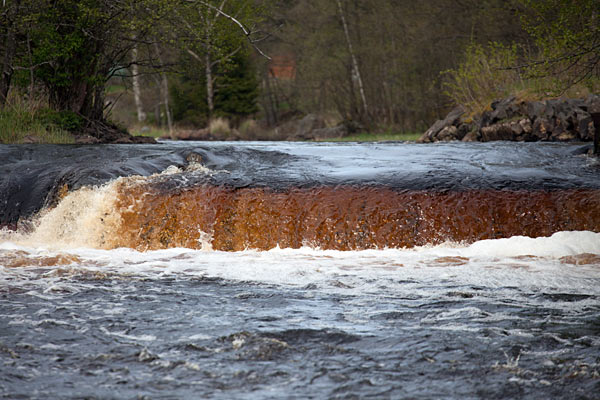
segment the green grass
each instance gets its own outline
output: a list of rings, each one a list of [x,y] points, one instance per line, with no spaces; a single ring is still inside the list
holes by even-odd
[[[353,135],[342,138],[337,138],[322,140],[320,141],[341,142],[372,142],[395,141],[416,141],[421,135],[421,133],[366,133],[362,133]],[[168,129],[154,126],[147,126],[148,130],[142,131],[141,127],[137,126],[133,126],[128,129],[132,135],[149,136],[149,137],[158,138],[162,136],[168,136],[169,134]],[[251,136],[247,140],[255,140]]]
[[[33,143],[68,144],[74,143],[74,138],[69,132],[44,122],[39,114],[39,110],[32,110],[22,107],[14,107],[0,110],[0,142],[6,144]]]
[[[337,138],[325,140],[323,141],[342,142],[371,142],[394,141],[416,141],[421,135],[421,133],[371,133],[365,132],[361,133],[352,135],[341,138]]]

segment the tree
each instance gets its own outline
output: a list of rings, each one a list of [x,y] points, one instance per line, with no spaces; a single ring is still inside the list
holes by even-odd
[[[283,54],[296,61],[296,76],[284,93],[277,93],[279,97],[297,95],[293,102],[263,98],[262,103],[270,107],[279,105],[279,113],[284,114],[291,103],[304,113],[314,112],[333,115],[337,118],[356,121],[368,120],[368,127],[375,130],[392,129],[407,131],[422,129],[437,118],[446,113],[451,105],[450,99],[443,94],[440,73],[457,65],[465,48],[471,43],[485,43],[492,41],[508,44],[513,40],[522,41],[525,35],[519,23],[514,0],[429,0],[425,1],[391,0],[284,0],[272,14],[280,28],[268,43],[267,51],[274,55]],[[265,83],[265,97],[277,89]],[[270,110],[269,115],[278,115],[275,111]]]
[[[256,30],[247,27],[257,23],[259,19],[257,12],[264,11],[251,2],[244,0],[216,0],[196,1],[190,0],[188,6],[181,12],[177,12],[177,17],[183,25],[189,38],[181,43],[184,50],[199,63],[203,65],[206,98],[209,120],[215,112],[216,75],[215,71],[232,60],[249,42],[263,55],[262,51],[255,44]],[[232,23],[238,26],[240,30],[230,28]]]
[[[91,128],[104,123],[104,89],[107,81],[127,64],[129,54],[136,44],[147,39],[148,28],[139,30],[137,26],[154,26],[153,21],[160,19],[164,12],[158,0],[145,0],[141,2],[102,0],[13,0],[4,2],[4,36],[3,79],[0,89],[4,101],[10,88],[14,71],[28,71],[31,87],[35,84],[43,88],[47,95],[50,108],[60,112],[69,112],[80,117]],[[133,40],[134,32],[138,35],[138,40]]]
[[[223,66],[222,71],[217,77],[217,84],[218,90],[215,97],[215,114],[219,116],[230,118],[239,123],[241,119],[257,112],[258,108],[256,103],[258,92],[258,86],[255,69],[252,67],[247,49],[239,52],[233,57],[232,62]]]
[[[220,37],[237,33],[239,37],[252,39],[251,33],[241,21],[251,19],[253,12],[250,4],[244,8],[246,15],[239,17],[233,17],[223,11],[226,0],[215,6],[208,1],[122,0],[11,0],[4,3],[0,17],[3,23],[0,31],[3,35],[2,46],[0,90],[1,105],[5,102],[15,70],[31,71],[31,81],[41,85],[47,93],[50,107],[58,111],[68,111],[81,117],[91,129],[105,124],[104,117],[105,106],[104,92],[107,81],[116,74],[125,75],[134,69],[136,76],[145,73],[161,74],[163,92],[168,93],[165,70],[172,66],[171,60],[163,56],[163,48],[181,48],[182,44],[189,46],[197,42],[198,33],[202,36],[214,26],[209,21],[198,17],[208,14],[222,16],[229,26],[218,29],[218,34],[211,35],[210,54],[216,54],[223,42]],[[172,34],[174,23],[177,15],[196,15],[187,28],[179,30],[177,35]],[[238,4],[249,4],[239,0]]]
[[[534,38],[541,54],[539,59],[528,62],[527,66],[534,68],[537,76],[553,76],[558,78],[556,83],[559,90],[563,90],[576,83],[600,79],[600,3],[596,0],[549,0],[545,1],[527,0],[520,0],[524,7],[522,14],[522,21],[525,28]]]
[[[2,33],[4,39],[2,48],[4,53],[0,70],[0,106],[4,106],[6,102],[14,71],[14,66],[13,64],[17,48],[17,35],[18,17],[20,6],[20,1],[15,1],[5,6],[0,17]]]
[[[363,118],[368,118],[368,107],[362,78],[356,56],[352,45],[352,41],[350,37],[348,26],[346,21],[345,14],[341,2],[341,0],[337,0],[338,9],[344,32],[344,35],[352,63],[352,72],[353,80],[356,80],[360,97],[362,104]]]
[[[184,68],[177,76],[170,90],[173,106],[173,114],[175,120],[184,124],[199,126],[207,125],[212,117],[226,117],[238,122],[245,117],[258,111],[257,104],[258,86],[255,70],[251,63],[248,48],[243,48],[226,62],[213,67],[211,77],[214,81],[214,86],[216,90],[214,94],[214,103],[211,110],[208,105],[206,93],[207,89],[206,81],[207,77],[203,70],[197,67],[197,62],[195,58],[191,57],[180,63]]]

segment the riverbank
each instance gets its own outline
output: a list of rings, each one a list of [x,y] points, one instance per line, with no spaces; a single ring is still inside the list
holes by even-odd
[[[461,106],[456,107],[444,119],[436,121],[418,140],[419,144],[443,141],[485,142],[502,140],[526,142],[541,141],[563,142],[592,141],[600,128],[600,95],[590,95],[585,98],[568,99],[570,98],[550,99],[539,101],[528,101],[512,96],[494,102],[490,105],[489,109],[474,115]]]
[[[0,144],[82,144],[135,143],[155,143],[154,137],[133,136],[126,130],[109,121],[87,121],[74,113],[66,111],[59,112],[44,108],[38,108],[21,104],[17,104],[12,107],[0,111]]]
[[[155,143],[155,139],[199,141],[299,141],[332,142],[373,142],[416,141],[421,144],[442,141],[478,141],[482,142],[502,140],[527,142],[536,141],[593,141],[596,135],[596,142],[600,141],[596,132],[600,130],[600,95],[591,95],[583,99],[552,99],[541,101],[525,101],[512,96],[492,103],[487,111],[473,115],[461,106],[456,107],[443,119],[437,121],[424,133],[366,132],[364,128],[348,122],[328,124],[322,116],[310,114],[292,119],[273,128],[264,127],[257,121],[247,121],[238,127],[230,127],[227,120],[215,119],[206,129],[176,128],[171,132],[164,128],[148,126],[134,126],[128,131],[108,121],[85,121],[73,113],[44,110],[27,110],[17,109],[0,111],[0,144],[31,144],[38,143],[61,144],[120,144]]]

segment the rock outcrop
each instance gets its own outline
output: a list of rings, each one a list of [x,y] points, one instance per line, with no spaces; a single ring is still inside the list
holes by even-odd
[[[436,121],[417,141],[421,143],[444,141],[480,141],[484,142],[500,140],[521,141],[590,141],[594,139],[595,131],[593,115],[600,112],[600,95],[591,95],[584,99],[556,99],[541,101],[523,101],[511,97],[492,103],[490,110],[474,117],[466,115],[465,109],[461,106],[455,108],[442,120]]]

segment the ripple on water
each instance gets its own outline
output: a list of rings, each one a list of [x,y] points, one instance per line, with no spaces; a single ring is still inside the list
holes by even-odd
[[[534,239],[520,254],[512,244],[528,242],[521,238],[468,245],[451,244],[406,250],[394,249],[347,252],[326,251],[307,248],[230,253],[176,249],[143,252],[121,249],[107,251],[83,249],[64,251],[1,247],[1,258],[12,252],[24,265],[0,268],[0,395],[8,398],[89,397],[125,398],[170,396],[178,398],[369,398],[564,398],[566,392],[578,398],[594,398],[600,379],[598,352],[600,345],[600,271],[594,253],[597,235],[572,232],[554,237]],[[62,254],[65,264],[41,265],[39,259],[59,259]],[[569,256],[582,263],[563,261]]]

